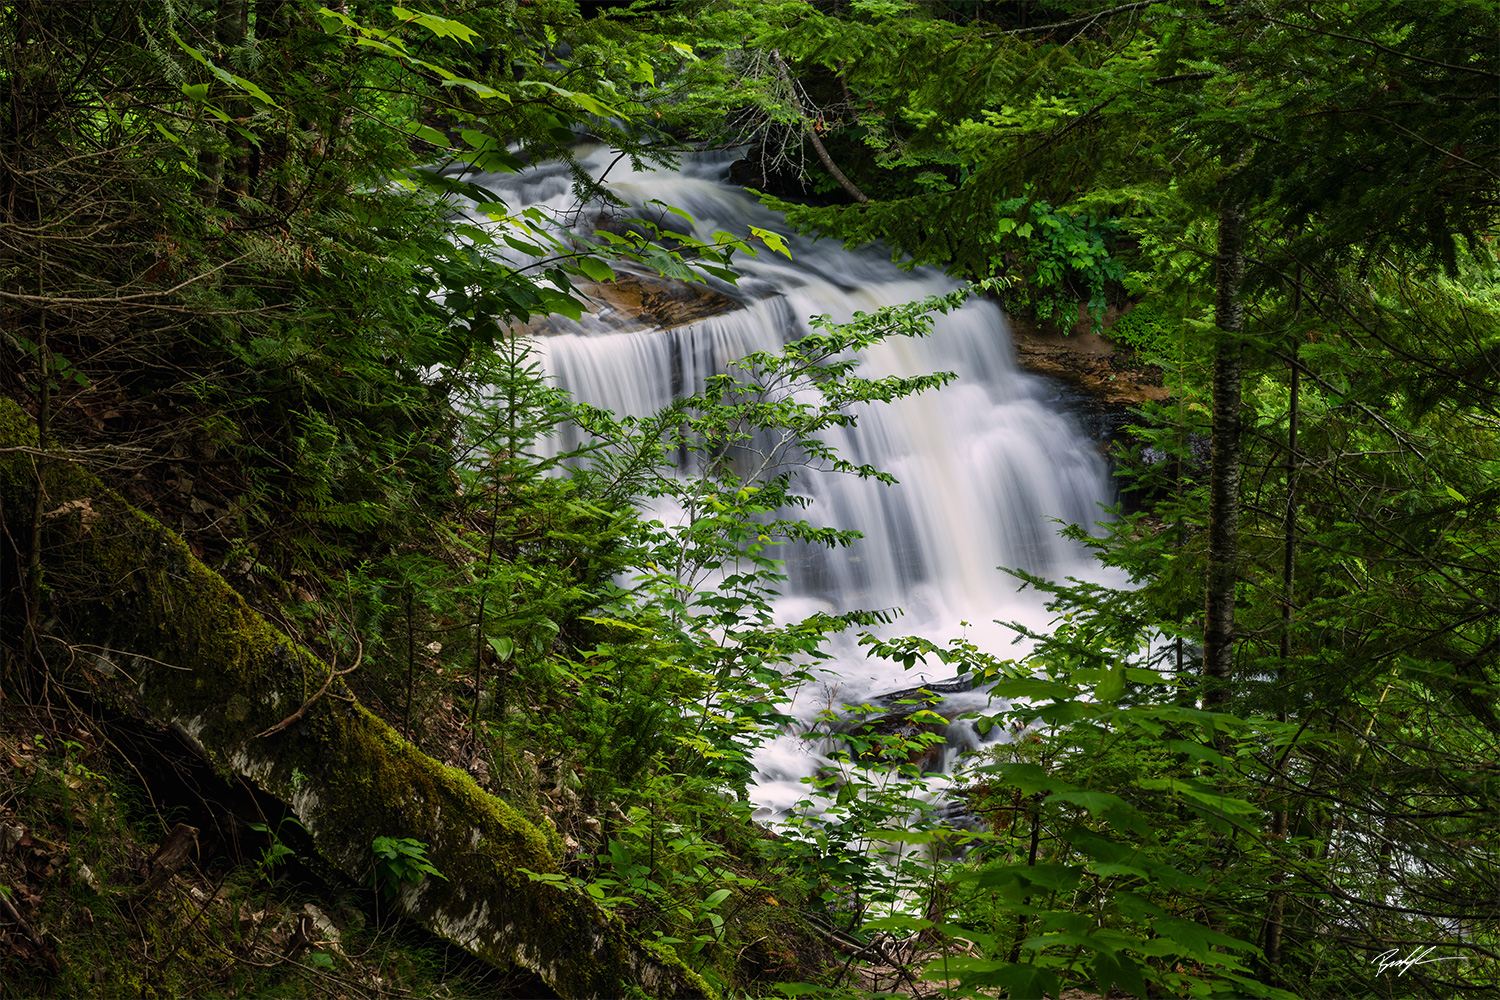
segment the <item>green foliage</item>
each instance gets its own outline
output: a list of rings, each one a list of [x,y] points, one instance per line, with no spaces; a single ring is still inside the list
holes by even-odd
[[[1001,200],[995,207],[1000,216],[997,222],[995,247],[991,252],[991,270],[1003,270],[1007,253],[1017,255],[1026,270],[1019,295],[1011,296],[1010,307],[1031,310],[1039,319],[1052,321],[1065,330],[1071,329],[1078,303],[1084,303],[1095,327],[1101,322],[1106,305],[1106,290],[1124,277],[1124,267],[1111,256],[1109,245],[1118,227],[1112,220],[1059,211],[1045,202],[1019,197]]]
[[[556,825],[549,843],[565,870],[531,875],[590,896],[651,939],[731,975],[740,915],[779,878],[845,946],[874,949],[883,933],[973,943],[939,953],[923,973],[951,995],[1040,995],[1070,988],[1190,996],[1386,995],[1493,991],[1497,699],[1496,360],[1492,2],[1043,5],[1018,6],[897,3],[684,5],[585,19],[575,4],[326,7],[246,3],[11,4],[3,8],[6,198],[5,390],[41,417],[45,446],[77,445],[253,594],[286,614],[411,736],[431,736],[442,713],[494,758],[498,787]],[[1134,581],[1130,591],[1016,575],[1052,595],[1058,618],[1016,663],[961,642],[866,638],[870,652],[910,667],[925,658],[993,685],[998,702],[974,724],[1012,739],[971,771],[982,832],[937,825],[922,761],[937,740],[934,701],[917,694],[898,730],[846,705],[815,732],[833,760],[774,846],[743,842],[753,748],[786,720],[778,705],[820,666],[833,633],[887,621],[878,611],[777,621],[778,546],[852,541],[803,517],[798,475],[810,466],[888,482],[886,472],[836,455],[818,437],[863,404],[941,388],[950,376],[866,380],[853,358],[883,337],[919,333],[960,295],[832,324],[780,352],[756,355],[661,413],[632,419],[583,408],[547,386],[513,322],[582,310],[581,286],[638,264],[681,279],[730,278],[732,255],[787,248],[763,229],[694,242],[646,217],[579,239],[536,211],[515,211],[470,178],[559,157],[583,194],[601,194],[568,149],[580,129],[636,158],[671,159],[665,127],[718,121],[794,156],[811,128],[872,200],[856,205],[786,205],[795,223],[1000,281],[1011,304],[1067,326],[1080,302],[1096,317],[1117,286],[1142,299],[1112,336],[1170,365],[1176,401],[1144,409],[1124,464],[1151,508],[1083,541]],[[1216,253],[1214,213],[1226,199],[1245,204],[1250,255],[1238,669],[1225,713],[1198,707],[1207,509],[1202,490],[1208,360],[1227,343],[1205,318]],[[26,773],[14,802],[56,801],[63,832],[94,824],[100,776],[66,743],[60,760]],[[388,897],[436,871],[419,840],[375,837],[374,881]],[[1456,953],[1405,981],[1371,959],[1411,944]],[[6,602],[6,624],[47,622],[47,587]],[[559,455],[538,442],[570,422],[589,444]],[[275,826],[260,874],[291,856]],[[645,520],[641,501],[675,506],[681,519]],[[844,986],[782,983],[788,996]]]
[[[374,858],[373,884],[389,899],[393,898],[405,887],[418,884],[428,875],[447,880],[446,876],[432,864],[427,855],[427,844],[411,838],[396,838],[377,836],[372,841],[371,848]]]
[[[1167,303],[1158,298],[1148,298],[1120,317],[1109,331],[1109,340],[1145,355],[1156,357],[1169,357],[1175,353],[1182,319]]]

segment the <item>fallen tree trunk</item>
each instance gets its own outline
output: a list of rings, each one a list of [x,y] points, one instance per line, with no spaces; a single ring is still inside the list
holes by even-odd
[[[238,773],[291,806],[323,856],[351,878],[368,884],[375,868],[373,837],[411,838],[428,843],[427,857],[447,879],[429,878],[401,890],[396,900],[409,916],[477,957],[498,966],[530,969],[563,997],[706,996],[712,991],[670,952],[632,939],[624,925],[574,888],[529,880],[521,871],[558,872],[541,833],[507,803],[482,791],[469,775],[426,757],[357,701],[330,668],[265,621],[224,580],[193,557],[181,539],[106,488],[80,465],[39,453],[35,423],[14,402],[0,398],[0,549],[6,566],[24,565],[25,555],[14,548],[32,536],[33,509],[42,511],[40,563],[46,582],[48,624],[37,651],[47,654],[52,679],[93,691],[141,720],[185,729],[217,767]],[[3,595],[6,635],[21,635],[25,595],[16,588]]]

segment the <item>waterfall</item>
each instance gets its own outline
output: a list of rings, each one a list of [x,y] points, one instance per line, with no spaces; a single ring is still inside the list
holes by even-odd
[[[1112,495],[1104,462],[1075,422],[1055,405],[1053,386],[1016,368],[1003,313],[994,302],[977,299],[937,321],[929,339],[895,338],[869,351],[861,371],[872,376],[954,371],[959,378],[940,390],[860,411],[858,425],[830,436],[843,456],[895,474],[895,487],[836,474],[812,473],[800,488],[815,501],[802,516],[817,524],[860,530],[866,537],[849,548],[797,551],[788,560],[788,581],[777,610],[789,620],[816,611],[901,608],[889,635],[921,635],[941,643],[961,635],[1002,656],[1015,636],[995,620],[1045,627],[1049,619],[1039,597],[996,567],[1017,567],[1052,576],[1100,575],[1079,546],[1058,536],[1058,522],[1092,524]],[[764,250],[758,258],[737,257],[738,283],[716,286],[743,307],[670,330],[620,331],[590,317],[537,342],[548,373],[579,400],[625,414],[650,414],[731,361],[754,351],[775,351],[808,331],[808,316],[830,314],[835,320],[951,290],[955,283],[932,269],[902,270],[876,247],[847,252],[835,243],[792,236],[782,220],[725,180],[730,157],[705,154],[672,173],[633,172],[617,162],[607,178],[614,194],[638,207],[657,199],[692,214],[700,240],[718,229],[744,235],[751,224],[786,235],[791,259]],[[946,679],[939,668],[906,672],[899,665],[868,658],[852,639],[841,639],[825,683],[803,687],[788,712],[809,723],[819,711]],[[790,733],[760,750],[756,801],[766,815],[781,812],[807,793],[800,781],[824,762],[810,742]],[[525,204],[576,214],[564,170],[544,167],[516,177],[480,177],[478,182],[503,192],[513,211]],[[986,706],[987,694],[955,691],[944,703],[957,712]],[[955,724],[948,735],[957,744],[982,742],[972,726]],[[611,159],[603,149],[587,161],[602,170]]]

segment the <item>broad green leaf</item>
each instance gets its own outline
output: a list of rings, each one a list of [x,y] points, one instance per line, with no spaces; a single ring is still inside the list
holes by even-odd
[[[1083,866],[1043,863],[1035,865],[1018,864],[989,866],[977,872],[956,874],[954,880],[974,883],[981,887],[1012,890],[1012,895],[1021,895],[1032,886],[1047,891],[1068,891],[1077,886],[1086,870]]]
[[[774,251],[790,259],[791,255],[784,238],[775,232],[757,227],[751,225],[750,230],[753,235],[758,238]]]
[[[1124,693],[1126,684],[1125,669],[1125,664],[1123,660],[1118,662],[1108,671],[1106,676],[1096,687],[1096,697],[1102,702],[1109,704],[1115,703]]]
[[[325,6],[320,8],[315,12],[320,16],[326,19],[341,22],[344,26],[357,31],[363,31],[385,37],[385,33],[379,30],[360,25],[345,13],[335,11]],[[325,25],[325,31],[333,32],[337,30],[337,26]]]
[[[1147,790],[1159,790],[1179,794],[1193,801],[1208,807],[1218,813],[1230,815],[1253,815],[1260,811],[1258,807],[1242,799],[1225,795],[1198,782],[1169,778],[1146,779],[1139,782],[1140,787]]]
[[[233,74],[229,74],[230,80],[233,84],[263,103],[271,107],[281,108],[263,89],[251,81]]]
[[[1185,740],[1168,740],[1165,745],[1173,751],[1203,762],[1222,767],[1225,763],[1223,756],[1218,751],[1199,743]]]
[[[467,44],[472,44],[472,39],[478,37],[478,32],[457,21],[430,14],[412,11],[396,5],[392,10],[395,16],[408,23],[416,23],[427,29],[437,36],[456,39]]]
[[[184,41],[174,30],[168,29],[168,33],[174,40],[189,56],[209,70],[218,79],[247,93],[271,107],[281,107],[267,93],[254,83],[227,71],[216,65],[204,55],[202,51]],[[204,100],[188,92],[187,85],[183,85],[184,93],[196,100]]]
[[[876,839],[899,843],[912,844],[927,844],[940,841],[944,839],[943,833],[930,830],[909,830],[881,828],[870,832]]]
[[[1078,690],[1072,686],[1054,681],[1037,678],[1004,678],[998,682],[993,690],[996,695],[1007,698],[1018,699],[1063,701],[1074,698],[1078,695]]]
[[[1143,997],[1147,995],[1145,982],[1139,964],[1124,951],[1102,950],[1095,954],[1093,968],[1094,979],[1102,996],[1110,995],[1112,988],[1118,985],[1128,996]]]
[[[521,87],[541,87],[569,100],[585,110],[601,117],[611,118],[620,116],[618,111],[589,95],[564,89],[544,80],[528,80],[522,82]]]
[[[582,273],[594,281],[602,283],[612,281],[616,275],[613,269],[607,262],[597,257],[589,256],[580,256],[575,262]]]
[[[1160,918],[1152,923],[1152,931],[1159,937],[1166,938],[1178,946],[1182,953],[1203,961],[1213,958],[1215,948],[1237,951],[1255,951],[1253,945],[1211,929],[1194,921],[1178,918]]]
[[[507,104],[513,103],[508,95],[492,87],[467,78],[444,79],[442,86],[446,87],[459,86],[471,91],[480,97],[500,100]]]
[[[1002,963],[956,956],[948,959],[949,967],[958,971],[961,982],[969,986],[1002,987],[1013,1000],[1042,1000],[1060,995],[1060,985],[1057,976],[1053,971],[1034,964]]]
[[[999,774],[1006,784],[1016,786],[1023,794],[1034,794],[1044,792],[1077,791],[1077,786],[1048,774],[1040,765],[1028,762],[1003,762],[976,768],[982,772]]]
[[[524,165],[520,159],[508,150],[500,140],[476,129],[462,129],[459,136],[468,147],[459,154],[462,158],[478,169],[483,171],[513,173],[522,169]]]
[[[440,131],[427,125],[417,124],[412,129],[413,135],[440,148],[449,148],[453,143]]]
[[[1142,896],[1128,890],[1116,890],[1111,897],[1120,914],[1127,919],[1145,921],[1167,916],[1166,911]]]
[[[1079,789],[1081,790],[1065,790],[1056,792],[1051,796],[1052,800],[1066,802],[1080,806],[1092,814],[1097,814],[1108,810],[1122,808],[1133,808],[1121,797],[1109,793]]]
[[[193,59],[206,67],[212,67],[211,61],[197,48],[187,43],[173,30],[169,28],[168,32],[175,42],[180,47]]]
[[[652,199],[647,203],[660,206],[665,210],[684,219],[691,224],[695,224],[695,221],[690,213],[685,210],[667,203],[658,199]]]
[[[402,43],[397,39],[392,39],[388,42],[364,37],[354,38],[354,44],[359,46],[373,49],[403,60],[410,60],[411,56]]]

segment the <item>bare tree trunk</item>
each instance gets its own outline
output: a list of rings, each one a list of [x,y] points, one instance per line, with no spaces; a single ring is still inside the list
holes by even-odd
[[[788,89],[788,96],[808,138],[811,142],[820,161],[839,185],[858,203],[868,203],[869,199],[836,165],[819,138],[814,123],[807,115],[797,94],[795,82],[791,78],[788,68],[778,51],[772,50],[771,55],[781,79]]]
[[[1240,293],[1245,267],[1244,244],[1244,212],[1240,203],[1226,201],[1219,216],[1215,322],[1221,337],[1214,363],[1212,417],[1212,454],[1209,490],[1209,545],[1205,610],[1203,707],[1221,711],[1229,700],[1235,650],[1235,597],[1237,577],[1239,501],[1242,459],[1242,397],[1244,305]]]

